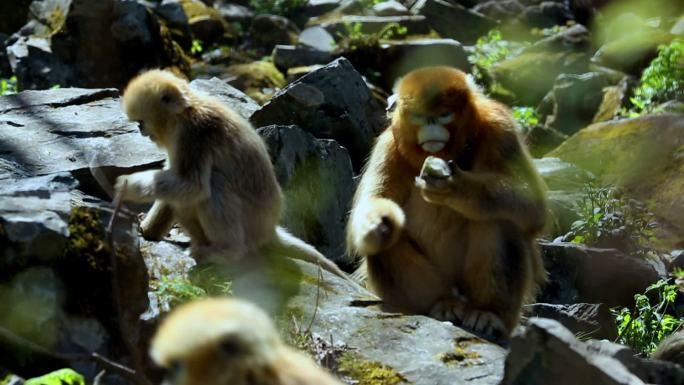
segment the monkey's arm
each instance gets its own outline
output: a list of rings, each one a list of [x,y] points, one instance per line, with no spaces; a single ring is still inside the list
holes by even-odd
[[[399,183],[397,175],[402,172],[396,156],[391,130],[387,129],[384,133],[379,136],[373,150],[354,197],[353,206],[347,226],[347,242],[350,253],[365,256],[376,254],[389,247],[396,242],[403,227],[405,219],[403,211],[399,205],[403,200],[407,189]]]
[[[142,234],[145,239],[154,241],[158,241],[164,238],[174,224],[174,216],[172,207],[166,203],[159,200],[156,200],[154,204],[140,224]]]
[[[502,160],[499,172],[480,172],[464,171],[454,166],[450,176],[444,177],[435,177],[424,172],[416,180],[417,186],[422,189],[423,197],[429,202],[446,205],[473,220],[487,220],[502,219],[509,220],[524,232],[534,234],[540,232],[545,225],[546,213],[545,192],[544,185],[524,151],[516,139],[516,145]]]

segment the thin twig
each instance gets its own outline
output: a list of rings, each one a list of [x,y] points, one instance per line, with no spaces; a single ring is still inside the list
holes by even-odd
[[[112,234],[113,227],[114,221],[118,214],[121,208],[123,201],[123,192],[127,187],[127,181],[124,180],[122,190],[116,193],[114,197],[113,203],[114,207],[111,217],[106,230],[109,237],[111,238]]]

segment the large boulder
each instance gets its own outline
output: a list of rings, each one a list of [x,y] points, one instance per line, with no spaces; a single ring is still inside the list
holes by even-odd
[[[586,54],[579,52],[562,52],[526,52],[518,56],[502,61],[493,68],[491,72],[492,77],[504,87],[514,93],[518,104],[523,105],[537,105],[552,87],[559,74],[578,74],[587,72],[589,64],[589,58]]]
[[[87,0],[54,0],[42,2],[34,2],[31,9],[34,19],[6,42],[9,61],[22,89],[44,89],[57,85],[87,87],[123,87],[129,79],[145,68],[174,66],[183,71],[188,71],[188,62],[181,48],[172,40],[168,31],[143,4],[134,1],[114,0],[105,0],[94,2]]]
[[[317,356],[349,383],[368,384],[390,384],[443,385],[466,383],[475,385],[498,384],[501,379],[503,361],[506,353],[503,348],[480,339],[446,322],[441,322],[422,316],[409,316],[378,311],[369,293],[357,290],[347,282],[324,271],[320,279],[317,267],[307,263],[297,262],[304,276],[299,294],[289,301],[282,316],[281,326],[293,341],[302,341],[302,335],[309,341],[304,347]],[[310,322],[308,333],[301,328]]]
[[[108,229],[113,211],[108,203],[85,195],[76,190],[77,181],[66,172],[37,177],[6,180],[0,188],[0,279],[0,325],[3,329],[0,339],[0,354],[3,358],[3,367],[23,376],[31,377],[69,365],[92,379],[98,371],[94,363],[78,358],[58,360],[19,341],[23,339],[50,351],[98,353],[119,362],[128,361],[127,346],[137,346],[142,340],[139,317],[147,308],[147,276],[144,263],[138,251],[137,228],[134,215],[124,211],[119,213]],[[135,368],[139,364],[134,357],[131,363]]]
[[[318,137],[335,139],[348,150],[355,168],[359,169],[368,154],[375,136],[385,127],[385,113],[373,98],[371,93],[361,76],[346,59],[340,58],[323,67],[303,76],[280,91],[266,104],[252,115],[251,120],[252,124],[259,127],[275,124],[284,125],[294,124]]]
[[[411,12],[417,14],[425,16],[430,27],[436,31],[442,37],[454,39],[464,44],[474,44],[479,37],[485,35],[488,31],[496,26],[496,21],[469,9],[457,3],[443,0],[418,0],[411,9]]]
[[[90,89],[65,88],[43,91],[25,91],[18,94],[0,97],[0,130],[2,138],[0,142],[0,180],[21,176],[37,176],[69,171],[81,184],[81,188],[90,194],[108,198],[106,185],[102,191],[101,181],[96,180],[91,172],[93,168],[106,177],[106,184],[110,184],[117,175],[159,166],[165,158],[164,152],[148,139],[140,134],[136,124],[129,122],[122,111],[118,91],[114,89]],[[248,119],[257,107],[256,103],[244,94],[217,79],[192,81],[191,87],[205,91],[218,97]]]
[[[543,288],[539,298],[541,302],[560,304],[569,304],[581,302],[594,303],[604,303],[609,306],[631,307],[634,303],[634,294],[644,292],[646,288],[660,279],[665,277],[666,273],[664,266],[659,262],[636,256],[626,255],[614,249],[605,249],[591,248],[578,244],[541,242],[540,244],[545,266],[549,274],[549,279]]]
[[[347,151],[333,140],[317,139],[312,135],[295,126],[267,126],[257,130],[269,148],[278,180],[283,188],[286,202],[283,223],[287,229],[315,246],[325,255],[336,262],[351,265],[353,261],[345,256],[345,227],[347,214],[350,209],[354,186],[352,165]]]
[[[542,318],[533,318],[525,328],[517,332],[512,338],[511,351],[507,357],[504,378],[500,385],[544,385],[548,384],[565,385],[585,384],[602,385],[645,385],[644,381],[634,374],[617,359],[599,351],[593,350],[588,346],[576,339],[573,334],[556,321]]]
[[[617,329],[613,315],[608,307],[604,304],[578,303],[565,305],[557,304],[538,303],[530,305],[525,305],[524,312],[530,316],[553,319],[560,322],[574,334],[587,338],[615,340],[617,337]]]
[[[600,185],[615,185],[624,189],[632,196],[646,203],[649,209],[655,213],[660,221],[677,229],[669,235],[675,243],[680,240],[684,224],[684,197],[681,193],[684,180],[680,170],[684,167],[684,159],[681,155],[681,148],[684,143],[684,118],[678,114],[644,116],[632,119],[617,120],[593,124],[581,130],[549,154],[576,165],[595,174]]]
[[[603,88],[609,85],[609,81],[606,76],[598,72],[591,72],[579,75],[563,74],[557,78],[551,91],[551,95],[553,102],[553,114],[547,118],[546,124],[562,133],[570,135],[582,128],[591,123],[601,104],[603,96]]]

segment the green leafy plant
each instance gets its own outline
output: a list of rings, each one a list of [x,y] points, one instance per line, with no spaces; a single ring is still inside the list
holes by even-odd
[[[159,280],[150,282],[150,287],[152,291],[159,299],[160,303],[167,303],[172,307],[176,306],[182,303],[198,298],[208,296],[207,292],[202,288],[193,284],[191,281],[185,278],[175,278],[163,277]]]
[[[493,66],[504,60],[517,55],[520,50],[530,44],[528,43],[513,43],[503,39],[501,32],[495,29],[489,31],[487,34],[477,39],[476,43],[468,58],[469,62],[473,65],[473,74],[477,80],[482,80],[485,76],[485,72],[490,70]]]
[[[663,45],[659,46],[657,56],[643,72],[640,81],[639,85],[634,91],[634,95],[630,100],[633,106],[632,110],[627,113],[631,116],[637,116],[651,110],[655,104],[678,98],[684,96],[684,40],[676,39],[668,45]]]
[[[657,224],[653,214],[648,211],[640,202],[623,197],[618,191],[609,187],[599,187],[588,184],[582,187],[580,197],[576,203],[580,218],[571,225],[571,231],[564,237],[571,242],[583,244],[616,247],[626,251],[637,253],[645,253],[653,237]]]
[[[303,10],[308,3],[308,0],[250,0],[250,5],[256,14],[265,13],[279,15],[287,17],[294,16]]]
[[[523,106],[514,106],[512,110],[513,117],[517,120],[521,127],[523,132],[527,132],[535,125],[539,124],[539,116],[536,111],[533,107]]]
[[[676,284],[672,284],[667,280],[661,280],[648,287],[645,292],[634,296],[635,304],[633,309],[623,308],[616,311],[616,320],[619,334],[617,342],[628,345],[639,353],[648,354],[654,351],[662,340],[684,324],[684,320],[679,319],[668,313],[673,307],[676,299],[680,292]],[[653,305],[651,299],[656,299]]]
[[[12,76],[11,78],[7,79],[0,79],[0,96],[6,95],[13,94],[18,92],[17,80],[16,76]]]
[[[376,32],[367,34],[362,31],[362,23],[345,23],[343,31],[337,33],[341,40],[337,43],[338,49],[344,52],[362,50],[375,48],[379,46],[381,41],[390,39],[394,37],[406,35],[408,29],[397,23],[387,23],[383,28]]]
[[[28,385],[85,385],[85,381],[82,375],[71,369],[65,368],[47,374],[39,377],[29,379],[23,384]]]
[[[191,48],[190,49],[190,53],[193,55],[197,55],[202,53],[204,49],[202,41],[198,39],[194,39],[192,42]]]

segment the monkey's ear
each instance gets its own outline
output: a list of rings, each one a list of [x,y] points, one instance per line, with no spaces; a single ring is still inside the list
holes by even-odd
[[[179,111],[183,109],[186,105],[186,101],[185,97],[180,89],[176,87],[168,87],[162,91],[160,98],[161,103],[169,109],[173,111]]]

